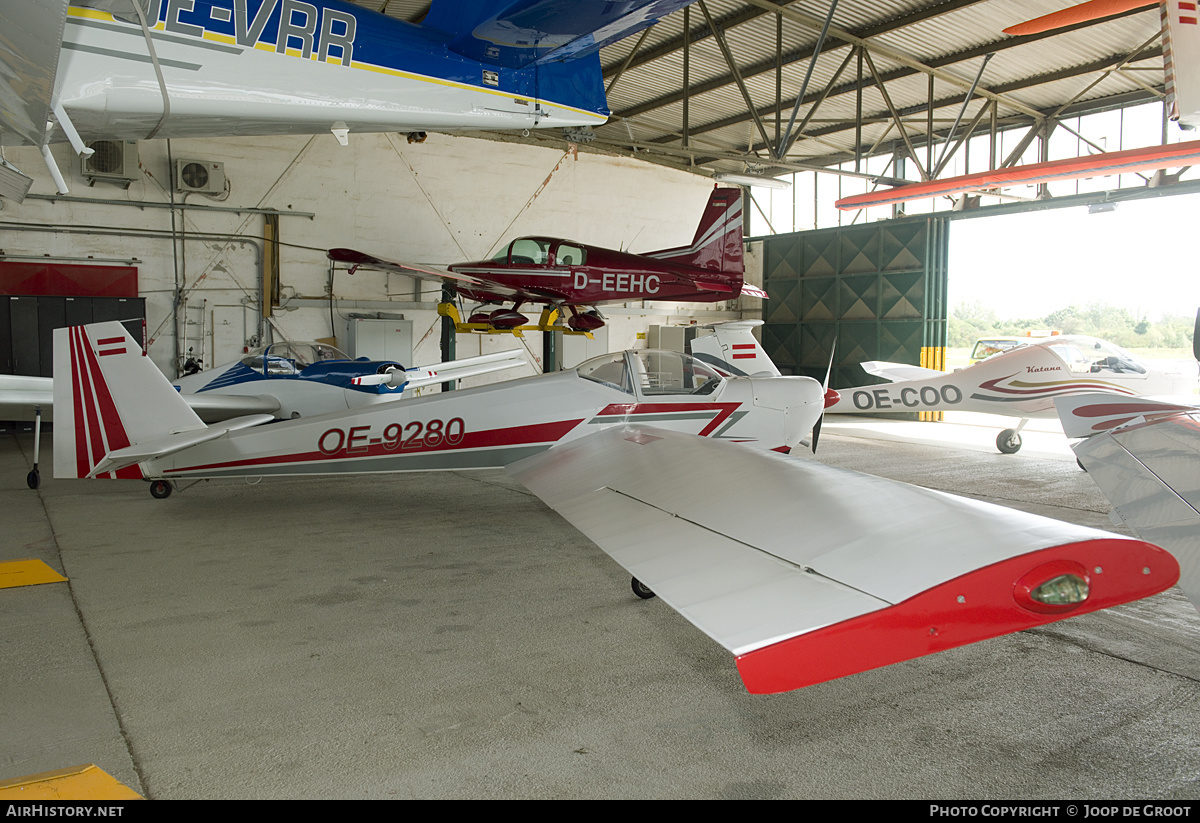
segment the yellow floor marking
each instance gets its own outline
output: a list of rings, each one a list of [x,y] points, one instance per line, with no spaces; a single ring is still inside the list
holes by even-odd
[[[25,559],[0,563],[0,588],[6,588],[56,582],[64,582],[68,579],[63,577],[42,561],[33,559]]]
[[[93,764],[79,766],[36,774],[0,782],[0,801],[65,800],[126,800],[143,799],[140,795]]]

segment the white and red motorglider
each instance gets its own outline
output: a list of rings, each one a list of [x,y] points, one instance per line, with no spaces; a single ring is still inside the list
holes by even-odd
[[[1180,570],[1172,555],[1149,543],[836,468],[786,454],[820,421],[826,397],[821,383],[804,377],[741,376],[674,352],[636,351],[604,355],[569,371],[273,424],[270,415],[252,415],[205,427],[120,323],[107,323],[55,331],[55,477],[144,478],[160,491],[179,480],[227,477],[504,468],[630,571],[640,595],[656,594],[734,655],[744,684],[754,694],[786,691],[1145,597],[1175,584]]]

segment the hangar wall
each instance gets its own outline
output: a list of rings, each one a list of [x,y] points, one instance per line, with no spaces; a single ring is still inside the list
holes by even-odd
[[[61,259],[137,260],[141,293],[146,299],[151,357],[169,375],[175,375],[174,302],[177,265],[185,309],[180,311],[181,335],[196,347],[203,317],[205,368],[236,358],[256,331],[264,215],[215,209],[254,208],[279,211],[281,305],[274,312],[270,339],[323,339],[352,312],[400,314],[413,323],[414,362],[431,363],[439,360],[438,286],[380,272],[334,273],[335,311],[329,309],[327,247],[347,246],[403,261],[441,265],[487,257],[515,235],[530,234],[561,236],[596,245],[640,251],[689,244],[712,184],[700,177],[626,159],[439,134],[413,145],[397,134],[352,134],[347,148],[328,135],[170,141],[171,158],[222,162],[230,185],[226,198],[175,194],[184,210],[140,206],[170,203],[167,140],[140,142],[138,180],[127,188],[101,181],[89,188],[68,145],[54,145],[53,153],[71,188],[70,197],[120,201],[108,203],[37,199],[56,192],[36,149],[6,148],[5,156],[20,167],[40,172],[25,203],[5,202],[0,210],[0,260],[47,255]],[[601,309],[609,318],[609,349],[633,348],[646,324],[736,319],[737,303],[713,304],[633,304]],[[511,335],[458,335],[458,357],[523,346]],[[541,341],[536,333],[525,338],[531,373],[540,369]],[[172,242],[172,217],[185,238]],[[476,381],[515,376],[510,372]]]
[[[761,253],[764,282],[771,299],[765,304],[764,347],[781,369],[822,379],[828,367],[831,345],[836,340],[832,387],[837,388],[880,382],[864,373],[858,363],[874,359],[944,369],[947,322],[946,290],[948,278],[949,219],[929,216],[882,221],[865,225],[774,235],[763,239]]]

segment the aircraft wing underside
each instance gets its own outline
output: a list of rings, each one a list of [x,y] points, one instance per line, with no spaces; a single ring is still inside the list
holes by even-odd
[[[39,0],[33,3],[22,0],[0,0],[0,18],[3,22],[3,30],[0,34],[0,145],[26,144],[40,146],[45,142],[46,123],[50,118],[59,57],[69,0]]]
[[[514,464],[509,471],[687,619],[735,655],[742,678],[750,692],[773,694],[1015,631],[1161,591],[1174,582],[1178,567],[1167,552],[1139,541],[817,463],[648,427],[623,427],[590,435]],[[1090,575],[1087,600],[1059,611],[1032,602],[1027,591],[1068,570]]]
[[[505,298],[539,299],[536,295],[491,281],[472,276],[430,266],[404,263],[381,258],[351,249],[337,248],[329,250],[327,254],[330,260],[350,265],[352,272],[358,268],[364,268],[385,271],[425,280],[443,283],[468,290],[488,292]]]

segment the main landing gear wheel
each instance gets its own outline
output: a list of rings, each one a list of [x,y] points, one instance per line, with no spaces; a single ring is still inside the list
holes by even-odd
[[[1004,454],[1014,454],[1019,451],[1022,445],[1022,439],[1016,429],[1006,429],[997,436],[996,442],[996,446],[999,451]]]
[[[167,499],[171,494],[173,489],[170,483],[164,480],[153,480],[150,485],[150,492],[153,497],[157,499]]]
[[[40,474],[38,470],[34,469],[27,474],[27,486],[34,491],[40,487]]]
[[[631,586],[632,590],[639,598],[646,599],[650,599],[656,596],[654,592],[635,577],[631,579]]]

